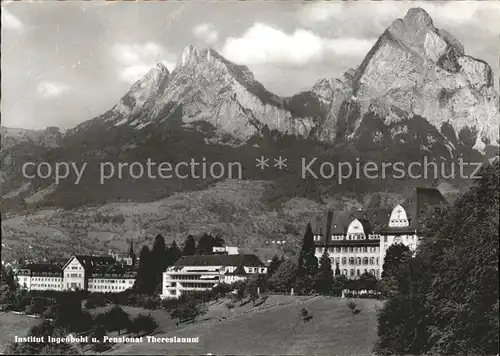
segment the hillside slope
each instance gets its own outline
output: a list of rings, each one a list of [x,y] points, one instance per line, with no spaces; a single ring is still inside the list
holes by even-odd
[[[196,344],[172,344],[158,343],[128,344],[113,350],[110,354],[187,354],[198,355],[202,354],[253,355],[370,355],[376,338],[376,312],[383,305],[380,301],[360,299],[355,301],[362,313],[353,316],[348,308],[348,299],[318,297],[300,297],[294,298],[283,296],[272,296],[266,303],[266,307],[261,310],[252,311],[229,319],[211,323],[199,323],[166,333],[154,335],[158,337],[199,337],[200,342]],[[313,318],[306,323],[300,319],[299,310],[306,307]]]

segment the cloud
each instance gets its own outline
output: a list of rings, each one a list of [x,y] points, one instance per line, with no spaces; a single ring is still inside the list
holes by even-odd
[[[321,37],[305,29],[297,29],[292,34],[288,34],[279,29],[260,23],[256,23],[239,38],[228,38],[222,50],[223,55],[230,60],[243,64],[281,64],[299,66],[303,66],[313,62],[321,61],[329,56],[339,55],[344,56],[363,57],[375,43],[375,39],[341,38],[332,39]]]
[[[116,44],[112,49],[112,55],[117,60],[119,68],[119,79],[129,83],[133,83],[145,75],[150,69],[154,67],[155,63],[162,62],[166,65],[169,70],[173,70],[174,64],[173,62],[162,59],[166,57],[166,52],[164,48],[157,44],[152,42],[148,42],[143,44]]]
[[[69,91],[70,87],[62,83],[51,81],[43,81],[38,84],[38,92],[39,96],[43,99],[51,99],[56,98]]]
[[[23,25],[19,18],[14,15],[3,6],[2,5],[1,14],[2,28],[13,30],[19,30],[23,28]]]
[[[192,31],[193,35],[197,38],[210,45],[214,44],[218,39],[218,33],[215,29],[213,25],[208,23],[203,23],[194,27]]]
[[[310,25],[319,24],[336,19],[341,19],[345,22],[354,21],[361,23],[372,23],[377,22],[383,19],[394,19],[403,17],[408,9],[415,7],[420,7],[426,10],[434,20],[443,21],[447,23],[451,23],[462,24],[466,22],[472,22],[476,20],[474,15],[477,10],[486,6],[493,8],[499,5],[478,3],[477,1],[467,1],[459,2],[441,1],[429,2],[415,1],[385,2],[377,1],[375,2],[336,2],[326,3],[322,2],[305,4],[298,13],[299,18],[302,23]]]

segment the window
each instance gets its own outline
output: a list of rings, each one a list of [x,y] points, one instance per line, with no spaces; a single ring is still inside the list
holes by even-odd
[[[368,264],[368,258],[366,257],[364,258],[363,259],[363,264],[366,265]]]
[[[349,252],[353,253],[351,252],[353,252],[353,247],[349,247]]]
[[[356,260],[352,257],[350,258],[349,259],[349,263],[350,265],[354,265],[355,261]]]
[[[335,248],[337,253],[340,253],[341,251],[341,247],[337,247]]]
[[[368,252],[367,249],[366,245],[364,248],[363,246],[363,252]]]
[[[359,269],[355,272],[357,272],[357,276],[360,276],[360,270]]]
[[[342,257],[342,263],[343,265],[347,264],[347,258],[346,257]]]
[[[357,259],[357,265],[361,265],[361,259],[359,256]]]

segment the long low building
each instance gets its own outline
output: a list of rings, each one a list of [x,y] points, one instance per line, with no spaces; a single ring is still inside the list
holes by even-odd
[[[381,278],[386,251],[392,244],[401,243],[414,252],[422,238],[421,232],[423,219],[433,210],[443,208],[447,203],[441,193],[436,188],[416,188],[404,201],[390,209],[370,209],[334,212],[330,211],[323,217],[313,222],[315,250],[315,255],[319,260],[326,249],[331,261],[332,269],[349,278],[356,278],[365,273],[370,273],[378,278]]]
[[[18,283],[21,288],[28,290],[52,290],[56,291],[87,290],[92,292],[113,293],[121,292],[134,286],[136,273],[133,266],[117,262],[113,257],[107,256],[97,256],[73,255],[64,265],[44,264],[28,264],[19,268],[16,274]]]
[[[229,284],[248,279],[252,275],[267,274],[267,268],[256,255],[250,254],[213,254],[211,255],[201,255],[185,256],[180,259],[163,273],[161,298],[179,298],[183,293],[191,291],[204,291],[209,290],[222,283]]]

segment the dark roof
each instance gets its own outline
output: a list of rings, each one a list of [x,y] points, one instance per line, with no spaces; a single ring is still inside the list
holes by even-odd
[[[415,188],[409,196],[405,200],[401,205],[404,207],[408,214],[417,224],[420,223],[425,216],[431,208],[447,205],[447,201],[441,193],[437,188]]]
[[[235,269],[235,271],[226,274],[229,275],[242,276],[246,276],[247,274],[243,266],[241,265]]]
[[[28,269],[32,272],[40,272],[57,273],[61,273],[62,271],[61,266],[57,265],[49,264],[41,264],[35,263],[37,264],[28,264],[22,267],[22,269]]]
[[[178,260],[174,265],[179,267],[184,266],[234,266],[257,267],[263,267],[265,266],[256,255],[252,254],[240,254],[238,255],[199,255],[185,256]]]
[[[84,268],[88,268],[100,266],[111,265],[115,264],[116,262],[114,258],[110,256],[97,256],[79,255],[75,255],[75,256],[82,265]]]
[[[371,209],[355,209],[348,211],[333,211],[333,220],[330,233],[332,235],[345,235],[349,225],[354,219],[358,219],[362,224],[366,234],[374,233],[392,232],[396,233],[413,232],[418,229],[423,218],[432,208],[441,207],[447,204],[446,200],[437,188],[415,188],[412,192],[401,204],[406,211],[410,226],[406,227],[388,227],[390,215],[394,207]],[[327,221],[327,212],[323,216],[312,220],[312,224],[314,229],[314,233],[323,235],[319,241],[316,241],[316,245],[320,246],[324,242],[324,234],[326,233]]]
[[[113,265],[117,263],[113,257],[109,256],[100,256],[78,255],[73,255],[66,263],[62,268],[63,269],[72,261],[73,257],[77,259],[86,271],[92,271],[96,268],[102,266],[109,266]]]

